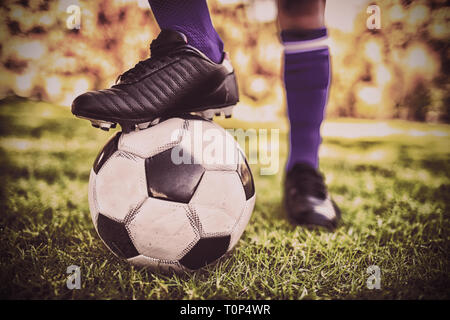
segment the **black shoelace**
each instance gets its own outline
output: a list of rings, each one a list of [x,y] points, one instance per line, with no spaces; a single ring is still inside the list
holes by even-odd
[[[149,69],[153,69],[157,68],[160,64],[165,62],[167,57],[171,56],[170,52],[177,48],[177,47],[181,47],[184,43],[178,42],[171,42],[163,41],[166,39],[161,39],[158,37],[152,41],[150,45],[151,57],[147,59],[138,62],[134,67],[129,70],[118,76],[116,80],[116,84],[121,81],[129,81],[134,79],[141,74],[146,72]]]

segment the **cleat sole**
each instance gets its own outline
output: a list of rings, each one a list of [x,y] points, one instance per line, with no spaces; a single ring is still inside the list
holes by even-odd
[[[197,115],[205,119],[209,120],[213,120],[214,116],[218,117],[223,116],[227,119],[231,118],[234,106],[230,106],[219,108],[215,108],[199,111],[191,112],[192,114]],[[128,132],[135,131],[143,130],[155,125],[156,125],[160,122],[161,118],[155,118],[154,120],[135,124],[129,123],[118,123],[122,127],[122,131],[126,133]],[[82,119],[89,120],[94,128],[100,129],[104,131],[108,131],[117,127],[117,123],[109,121],[103,120],[94,119],[86,117],[80,116],[76,116]]]
[[[109,129],[116,128],[117,124],[109,121],[106,121],[94,119],[78,116],[77,117],[79,118],[89,120],[91,123],[92,127],[101,129],[101,130],[105,131],[109,131]]]
[[[208,109],[209,110],[199,111],[193,112],[193,114],[197,115],[209,120],[213,120],[214,116],[219,116],[219,117],[223,115],[226,119],[232,118],[232,114],[234,106],[235,105],[231,106],[230,106],[222,108]]]

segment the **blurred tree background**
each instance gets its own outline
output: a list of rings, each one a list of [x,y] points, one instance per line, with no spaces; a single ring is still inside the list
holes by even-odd
[[[328,116],[370,118],[397,118],[433,122],[450,122],[450,94],[448,77],[449,69],[450,10],[446,0],[411,1],[403,0],[368,1],[364,0],[327,0],[327,22],[330,30],[333,71]],[[75,96],[88,90],[110,87],[118,75],[149,56],[149,43],[160,33],[146,0],[53,1],[45,0],[21,0],[17,1],[3,1],[0,5],[0,98],[13,95],[39,99],[62,105],[70,105]],[[283,119],[285,111],[283,85],[281,79],[283,51],[278,39],[275,2],[271,0],[209,0],[209,5],[214,23],[225,44],[225,50],[229,52],[237,73],[241,92],[241,101],[234,116],[243,121],[275,121]],[[381,10],[381,30],[369,30],[365,24],[370,15],[366,10],[369,4],[377,4]],[[70,30],[66,25],[69,15],[66,11],[71,3],[81,7],[81,28]]]

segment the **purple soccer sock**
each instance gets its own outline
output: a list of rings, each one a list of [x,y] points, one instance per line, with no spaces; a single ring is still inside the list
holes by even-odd
[[[318,150],[321,142],[320,127],[324,117],[325,107],[327,102],[330,79],[330,71],[329,50],[326,42],[327,36],[327,28],[296,31],[281,31],[281,38],[285,49],[284,78],[287,100],[288,115],[290,123],[290,151],[287,166],[287,170],[297,163],[304,162],[318,169]]]
[[[213,26],[206,0],[148,0],[154,15],[161,29],[171,29],[181,32],[186,35],[189,44],[198,49],[216,63],[222,62],[223,50],[223,43]]]

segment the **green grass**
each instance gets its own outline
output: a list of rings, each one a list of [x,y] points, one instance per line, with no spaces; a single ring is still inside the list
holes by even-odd
[[[449,204],[450,185],[449,138],[430,135],[419,137],[399,135],[380,138],[352,139],[327,138],[323,142],[321,168],[326,175],[330,191],[344,213],[342,224],[336,232],[291,226],[285,218],[281,204],[282,192],[281,188],[282,174],[271,176],[258,176],[258,166],[253,166],[257,191],[257,201],[252,218],[243,236],[230,257],[193,274],[165,275],[137,269],[118,259],[104,246],[95,231],[90,218],[87,197],[89,171],[96,154],[111,134],[92,129],[88,122],[74,119],[68,109],[40,102],[10,99],[0,103],[0,234],[1,240],[0,281],[0,298],[85,299],[450,299],[449,269],[450,235]],[[81,290],[69,290],[66,286],[66,268],[73,264],[81,266]],[[381,270],[381,290],[369,290],[366,285],[368,275],[365,270],[371,265],[378,265]],[[430,126],[413,123],[395,122],[391,125],[421,130]],[[283,164],[286,154],[286,134],[282,133],[281,155]],[[442,125],[435,128],[450,134],[449,126]],[[222,122],[230,127],[234,122]]]

